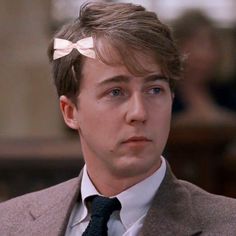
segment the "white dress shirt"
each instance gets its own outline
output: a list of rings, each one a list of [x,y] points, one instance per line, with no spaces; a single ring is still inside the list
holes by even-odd
[[[165,158],[161,157],[162,162],[160,168],[150,176],[137,184],[122,192],[114,197],[118,198],[120,202],[122,207],[120,212],[116,211],[112,214],[108,222],[108,236],[133,236],[138,235],[143,225],[144,219],[150,207],[151,202],[159,187],[164,177],[166,170],[166,163]],[[65,236],[81,236],[85,230],[90,220],[90,213],[89,213],[85,203],[85,199],[90,196],[95,195],[101,195],[96,189],[89,177],[87,173],[86,165],[84,165],[81,186],[81,198],[82,202],[76,203],[72,211],[67,228]]]

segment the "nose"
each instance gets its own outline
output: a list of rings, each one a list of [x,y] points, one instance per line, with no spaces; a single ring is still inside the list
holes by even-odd
[[[130,124],[139,123],[145,123],[147,119],[147,112],[144,99],[141,94],[134,94],[134,95],[130,97],[127,108],[126,117],[126,122]]]

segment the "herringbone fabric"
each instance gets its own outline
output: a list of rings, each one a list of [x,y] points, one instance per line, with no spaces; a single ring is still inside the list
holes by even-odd
[[[159,235],[163,236],[193,236],[197,235],[206,236],[236,236],[236,200],[234,199],[210,194],[199,188],[185,181],[178,180],[171,171],[168,164],[165,177],[157,193],[145,218],[144,224],[138,235],[147,236],[155,236]],[[82,172],[80,177],[68,181],[44,190],[25,195],[0,204],[0,236],[63,236],[65,235],[71,213],[77,201],[81,202],[80,191]]]

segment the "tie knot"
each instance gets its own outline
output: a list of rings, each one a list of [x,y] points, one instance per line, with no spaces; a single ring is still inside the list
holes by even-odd
[[[91,201],[92,205],[91,209],[92,211],[91,215],[91,219],[85,231],[82,235],[83,236],[107,236],[107,230],[108,230],[107,226],[107,222],[108,222],[111,215],[115,210],[119,210],[121,209],[121,205],[118,199],[116,198],[110,198],[99,196],[98,195],[94,197],[93,196]]]
[[[97,216],[109,219],[110,216],[114,211],[119,210],[121,209],[121,205],[118,199],[116,198],[109,198],[101,196],[95,196],[92,200],[92,216]]]

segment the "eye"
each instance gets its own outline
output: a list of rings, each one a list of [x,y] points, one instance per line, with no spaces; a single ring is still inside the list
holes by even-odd
[[[162,90],[160,87],[159,87],[154,87],[148,90],[148,94],[153,94],[151,95],[160,94]]]
[[[113,89],[109,92],[109,94],[110,96],[115,97],[116,97],[124,95],[123,91],[121,89],[117,88]]]

